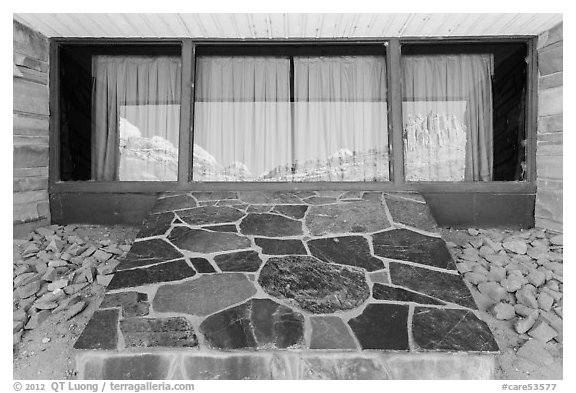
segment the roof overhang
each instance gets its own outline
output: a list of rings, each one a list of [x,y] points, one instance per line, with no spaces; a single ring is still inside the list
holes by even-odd
[[[378,14],[359,13],[355,14],[297,14],[293,13],[273,14],[254,13],[246,14],[219,13],[205,14],[171,13],[137,14],[119,13],[115,14],[77,13],[16,13],[14,19],[49,37],[124,38],[184,38],[237,40],[346,39],[426,37],[535,36],[562,22],[562,13],[483,13],[438,13],[428,14],[412,13]]]

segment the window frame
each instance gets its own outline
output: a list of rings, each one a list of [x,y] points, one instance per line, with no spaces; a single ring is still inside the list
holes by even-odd
[[[151,39],[51,38],[50,43],[50,124],[49,189],[50,193],[82,192],[105,193],[124,192],[142,193],[185,190],[298,190],[313,189],[397,191],[440,192],[525,193],[536,193],[536,136],[537,114],[537,65],[536,36],[516,36],[510,37],[482,36],[478,37],[408,37],[402,38],[384,37],[378,38],[329,40],[325,39],[293,40],[282,39],[262,40],[219,40],[186,38],[168,39]],[[192,182],[192,161],[194,102],[195,93],[194,89],[196,52],[199,48],[209,46],[235,46],[299,45],[327,47],[349,45],[384,45],[387,68],[387,90],[390,181],[382,182]],[[401,57],[401,46],[407,44],[426,44],[433,45],[440,42],[464,44],[510,42],[527,44],[526,127],[526,179],[521,181],[459,182],[408,182],[404,180],[404,165],[402,131],[402,94],[400,61]],[[82,45],[95,45],[112,46],[119,45],[168,44],[181,46],[182,78],[178,167],[178,181],[172,182],[120,181],[103,182],[91,181],[60,181],[60,123],[59,102],[60,98],[58,53],[61,46]]]
[[[238,45],[231,45],[224,43],[217,45],[203,45],[195,46],[194,66],[196,67],[197,57],[239,56],[256,57],[285,57],[290,60],[290,104],[295,103],[294,58],[300,56],[382,56],[387,65],[386,42],[371,43],[360,45],[339,42],[335,42],[331,45],[327,45],[311,43],[294,45],[283,43],[277,43],[272,45],[253,43]],[[319,181],[315,182],[309,181],[296,181],[292,182],[271,180],[265,183],[278,184],[350,184],[368,184],[377,183],[384,184],[392,182],[391,135],[391,129],[388,124],[388,142],[387,146],[388,152],[388,180],[376,182],[364,181]],[[208,184],[261,184],[265,182],[231,181],[216,182],[212,181],[194,181],[192,162],[190,162],[190,173],[189,182],[195,185]],[[386,69],[386,105],[390,99],[388,73]],[[191,150],[193,149],[194,139],[194,117],[191,118],[192,134]],[[290,112],[292,117],[292,125],[294,128],[294,108],[292,107]],[[193,91],[193,106],[196,99],[196,91]],[[196,86],[196,72],[193,79]],[[387,112],[387,119],[389,122],[389,116]]]

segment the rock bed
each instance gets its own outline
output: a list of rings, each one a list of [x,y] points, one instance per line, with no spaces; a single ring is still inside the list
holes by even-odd
[[[549,365],[554,361],[546,349],[546,343],[563,343],[563,236],[536,229],[521,231],[511,231],[468,229],[467,235],[447,244],[457,261],[457,268],[472,288],[475,299],[481,309],[490,313],[497,319],[511,322],[515,331],[524,342],[517,351],[518,355],[535,363]]]
[[[65,321],[72,319],[86,308],[87,302],[79,292],[91,284],[107,286],[112,278],[117,265],[130,249],[131,245],[128,240],[123,244],[119,244],[109,239],[98,241],[84,238],[78,234],[76,225],[53,225],[36,229],[26,240],[14,239],[13,286],[13,345],[20,342],[25,331],[34,329],[41,325],[50,315],[63,312]]]

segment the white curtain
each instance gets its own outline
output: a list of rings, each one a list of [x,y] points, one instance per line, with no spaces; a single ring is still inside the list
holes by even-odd
[[[294,57],[295,98],[295,140],[296,178],[311,181],[381,181],[389,179],[388,158],[388,135],[386,93],[386,71],[385,58],[381,56],[341,56],[337,57]]]
[[[290,85],[290,62],[288,58],[266,57],[198,57],[196,66],[197,74],[196,97],[194,115],[194,136],[193,181],[232,181],[255,180],[266,177],[269,172],[279,168],[289,171],[292,159],[291,140]]]
[[[118,180],[127,181],[177,181],[177,175],[181,82],[181,60],[177,57],[118,56],[94,56],[93,61],[94,93],[92,156],[92,179],[102,181]]]
[[[197,59],[197,76],[194,133],[193,179],[197,181],[371,181],[388,179],[388,152],[385,61],[383,57],[294,57],[294,104],[290,103],[290,59],[278,57],[201,57]]]
[[[403,104],[405,167],[406,181],[488,181],[492,179],[493,153],[492,102],[491,77],[493,73],[493,56],[486,54],[462,55],[404,56],[402,60],[403,85],[404,99]]]

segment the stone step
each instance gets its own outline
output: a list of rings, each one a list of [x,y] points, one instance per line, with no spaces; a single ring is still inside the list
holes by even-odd
[[[74,346],[79,352],[78,362],[83,378],[121,379],[142,376],[157,378],[222,379],[393,378],[491,378],[498,346],[487,324],[480,319],[474,299],[458,271],[424,199],[420,195],[376,192],[179,192],[162,195],[151,210],[126,258],[120,262],[100,305]]]
[[[237,352],[221,354],[213,354],[174,350],[172,351],[111,354],[85,351],[77,355],[78,378],[89,380],[99,379],[112,380],[270,380],[281,379],[306,380],[424,380],[453,379],[494,379],[495,359],[493,355],[460,353],[456,354],[436,353],[415,354],[334,352],[330,353],[300,352]]]

